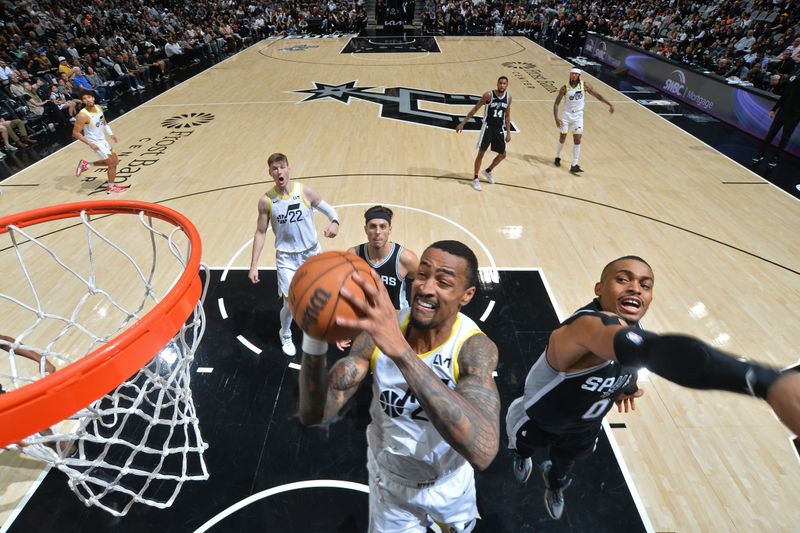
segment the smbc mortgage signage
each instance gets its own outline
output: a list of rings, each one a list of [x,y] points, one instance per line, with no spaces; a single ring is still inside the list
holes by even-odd
[[[758,138],[764,138],[771,123],[768,113],[773,107],[777,98],[763,91],[730,85],[724,79],[694,71],[685,65],[670,61],[661,57],[594,34],[589,34],[582,55],[596,59],[614,68],[625,68],[631,76],[669,95],[676,100],[687,104]],[[800,128],[790,140],[787,150],[800,157]],[[774,141],[776,145],[779,135]]]

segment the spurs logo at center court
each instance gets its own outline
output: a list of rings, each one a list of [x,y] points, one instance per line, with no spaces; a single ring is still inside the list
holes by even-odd
[[[384,87],[381,92],[371,92],[376,87],[356,87],[356,81],[352,81],[337,85],[314,82],[316,89],[297,90],[291,92],[311,94],[301,102],[330,98],[344,104],[349,104],[351,98],[357,99],[381,105],[381,117],[445,129],[454,130],[465,115],[466,111],[480,100],[480,95],[455,94],[404,87]],[[460,115],[420,108],[420,102],[459,106]],[[464,130],[480,130],[483,121],[480,117],[473,117]],[[516,130],[512,123],[512,132]]]

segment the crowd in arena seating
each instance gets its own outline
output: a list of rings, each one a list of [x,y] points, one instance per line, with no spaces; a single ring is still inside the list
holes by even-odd
[[[717,0],[642,0],[637,2],[590,0],[530,0],[526,3],[503,3],[498,1],[452,0],[430,0],[423,14],[423,30],[432,34],[485,34],[524,35],[563,55],[578,55],[589,30],[711,73],[778,94],[800,63],[800,3],[795,0],[737,0],[721,2]]]
[[[153,84],[163,84],[174,74],[201,62],[210,64],[248,44],[266,37],[310,33],[358,32],[367,25],[362,0],[306,0],[279,2],[263,0],[103,0],[71,3],[60,0],[15,0],[0,2],[0,131],[4,143],[0,159],[7,153],[30,145],[37,133],[69,128],[81,106],[79,96],[82,89],[95,89],[101,103],[113,102],[123,94],[141,92]]]
[[[7,0],[0,4],[0,131],[6,152],[28,145],[37,131],[69,126],[81,106],[78,96],[82,88],[94,88],[102,102],[112,101],[125,93],[136,93],[168,79],[176,71],[201,62],[212,62],[264,37],[358,32],[367,26],[364,0],[103,0],[75,4],[60,0]],[[643,0],[636,2],[597,0],[529,0],[515,3],[496,0],[428,0],[422,15],[423,31],[430,34],[523,35],[565,56],[578,55],[590,30],[705,71],[779,94],[800,63],[800,2],[793,0]],[[414,0],[403,2],[407,24],[414,13]],[[376,10],[382,19],[388,2],[378,0]]]

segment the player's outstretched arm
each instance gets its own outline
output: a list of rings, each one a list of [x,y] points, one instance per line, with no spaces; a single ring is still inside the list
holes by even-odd
[[[475,115],[482,106],[491,101],[491,96],[490,92],[485,92],[482,96],[480,100],[472,108],[461,122],[457,125],[456,130],[457,134],[461,132],[471,117]]]
[[[509,143],[511,142],[511,118],[510,120],[511,112],[512,97],[509,93],[508,100],[508,104],[505,115],[505,120],[506,142]]]
[[[258,266],[259,258],[263,248],[267,230],[269,225],[270,217],[271,204],[268,196],[263,195],[259,201],[258,206],[258,210],[257,227],[254,236],[250,268],[248,276],[252,283],[259,283]]]
[[[357,274],[353,274],[353,278],[364,291],[365,300],[355,299],[346,288],[342,288],[341,295],[364,317],[356,320],[337,318],[337,325],[359,329],[369,334],[378,348],[397,365],[409,387],[442,437],[478,470],[483,470],[489,466],[498,451],[499,417],[499,401],[496,388],[491,375],[497,364],[497,349],[493,342],[483,335],[474,335],[463,344],[459,358],[462,375],[455,391],[451,389],[421,360],[408,343],[398,325],[395,311],[385,287],[376,272],[371,272],[376,285],[369,284]]]
[[[609,106],[609,112],[613,114],[614,110],[614,106],[604,97],[596,91],[594,90],[592,86],[587,83],[585,85],[586,91],[594,96],[599,100]]]
[[[558,112],[559,106],[562,100],[566,93],[566,86],[562,86],[558,93],[553,106],[554,119],[557,127],[561,129],[561,121],[558,116]]]
[[[374,345],[368,335],[360,334],[355,340],[349,356],[339,359],[327,372],[327,343],[304,337],[302,360],[299,381],[300,396],[299,407],[300,422],[305,425],[316,425],[337,415],[346,402],[351,398],[367,375]]]
[[[415,277],[419,267],[419,258],[414,252],[404,247],[400,257],[400,263],[401,269],[400,274],[403,278],[407,279]]]
[[[548,350],[548,362],[552,359],[559,365],[564,366],[576,361],[580,353],[590,352],[607,359],[615,359],[628,366],[643,367],[677,384],[691,388],[721,390],[750,395],[767,400],[781,420],[796,434],[800,434],[800,378],[794,371],[783,375],[776,370],[718,350],[700,340],[684,335],[659,335],[622,325],[619,319],[599,314],[580,317],[569,324],[553,332]]]
[[[305,185],[303,187],[303,194],[308,200],[311,206],[325,215],[329,219],[330,223],[323,231],[324,235],[329,238],[333,238],[337,236],[340,225],[337,212],[332,206],[323,200],[321,196],[316,191]]]

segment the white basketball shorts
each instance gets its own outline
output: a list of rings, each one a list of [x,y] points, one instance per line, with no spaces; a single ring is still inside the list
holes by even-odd
[[[280,297],[288,297],[289,288],[295,272],[306,260],[322,252],[321,247],[318,242],[315,246],[305,251],[293,253],[294,252],[286,252],[276,251],[276,265],[278,285],[278,293]]]
[[[413,532],[424,533],[433,522],[438,523],[442,531],[468,533],[473,530],[479,517],[476,502],[476,494],[473,468],[467,463],[446,477],[429,485],[412,487],[405,483],[401,483],[381,470],[372,457],[372,452],[367,450],[370,494],[369,499],[369,533],[400,533]]]
[[[564,113],[561,118],[561,123],[560,134],[567,134],[570,132],[579,135],[583,133],[583,112],[574,114]]]

